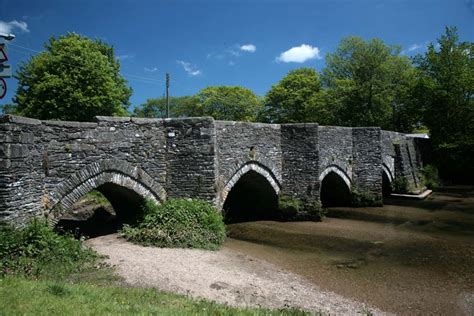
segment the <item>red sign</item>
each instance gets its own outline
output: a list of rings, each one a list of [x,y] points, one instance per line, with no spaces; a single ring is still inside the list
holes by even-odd
[[[8,57],[6,53],[3,45],[1,46],[0,47],[0,63],[2,63],[8,61]]]
[[[0,99],[2,99],[6,94],[7,90],[7,86],[6,81],[2,78],[0,78]]]

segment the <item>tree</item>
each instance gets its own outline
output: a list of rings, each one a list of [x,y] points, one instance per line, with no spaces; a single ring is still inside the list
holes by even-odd
[[[261,102],[258,96],[257,96],[249,89],[237,86],[212,86],[201,90],[196,96],[197,102],[194,113],[199,114],[201,116],[211,116],[215,119],[220,120],[249,121],[255,121],[256,118],[261,108]]]
[[[377,39],[366,41],[358,37],[349,37],[342,40],[335,53],[326,55],[326,67],[323,71],[323,82],[328,91],[328,101],[330,105],[336,112],[336,122],[341,125],[358,126],[380,126],[387,129],[394,129],[400,131],[410,131],[418,118],[412,113],[414,108],[410,92],[416,81],[416,72],[408,58],[399,55],[400,50],[398,47],[388,46],[382,41]]]
[[[301,68],[291,71],[275,85],[271,89],[267,94],[264,101],[264,108],[260,116],[260,120],[267,122],[281,123],[302,122],[316,121],[323,123],[319,114],[329,112],[323,103],[318,102],[321,98],[321,83],[316,70],[309,68]],[[323,120],[327,120],[326,116]]]
[[[185,96],[181,97],[170,97],[170,117],[183,117],[202,116],[202,113],[199,112],[197,106],[197,98],[194,96]],[[134,107],[133,115],[137,117],[164,118],[166,114],[166,98],[158,98],[154,99],[149,99],[143,104],[138,107]]]
[[[438,41],[439,48],[435,44],[430,44],[425,55],[419,55],[414,59],[421,73],[418,83],[418,99],[424,110],[424,121],[429,129],[432,142],[435,151],[442,176],[458,181],[474,182],[474,42],[459,42],[456,27],[447,27],[444,33]]]
[[[120,65],[115,57],[113,48],[99,40],[91,40],[83,36],[73,33],[57,38],[52,37],[45,46],[45,51],[31,58],[28,63],[21,65],[15,77],[18,79],[18,88],[14,100],[16,114],[42,119],[89,121],[96,115],[126,115],[132,88],[127,87],[126,82],[119,73]]]

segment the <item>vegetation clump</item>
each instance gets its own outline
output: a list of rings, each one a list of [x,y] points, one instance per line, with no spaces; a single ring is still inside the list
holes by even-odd
[[[440,180],[438,170],[436,166],[432,165],[426,165],[421,171],[421,178],[423,185],[427,187],[429,189],[435,190],[439,187],[440,183]]]
[[[205,201],[194,199],[171,199],[159,205],[156,204],[152,201],[148,201],[143,205],[144,216],[143,220],[135,226],[125,225],[122,229],[121,233],[127,240],[149,246],[191,248],[198,248],[214,250],[218,249],[224,241],[226,234],[222,215],[214,209],[212,205]]]
[[[54,231],[44,220],[34,219],[26,227],[18,229],[8,225],[0,226],[0,276],[13,275],[28,277],[49,277],[57,279],[71,274],[93,269],[98,261],[99,257],[93,250],[83,247],[81,241],[75,239],[70,235],[60,235]]]
[[[356,188],[354,188],[351,193],[351,204],[354,206],[361,207],[376,206],[380,206],[382,205],[382,201],[381,197],[375,194],[367,192],[360,191]]]
[[[325,217],[326,211],[321,207],[320,203],[316,202],[310,202],[299,199],[293,198],[287,195],[283,195],[279,197],[279,213],[281,220],[320,220]]]
[[[400,176],[402,177],[397,177],[393,180],[392,185],[392,189],[394,193],[406,194],[409,193],[409,185],[408,181],[406,177]]]

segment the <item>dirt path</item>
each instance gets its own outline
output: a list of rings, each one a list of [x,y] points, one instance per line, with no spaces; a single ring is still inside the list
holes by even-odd
[[[323,312],[333,314],[355,315],[368,309],[376,314],[384,314],[379,310],[330,292],[324,291],[295,274],[281,269],[274,265],[228,248],[215,252],[209,251],[185,249],[164,249],[138,246],[127,242],[115,235],[108,235],[88,240],[87,243],[100,253],[108,256],[108,262],[117,267],[118,272],[128,284],[135,286],[152,287],[162,290],[185,294],[200,298],[204,298],[233,306],[258,306],[274,308],[294,307],[314,312]]]

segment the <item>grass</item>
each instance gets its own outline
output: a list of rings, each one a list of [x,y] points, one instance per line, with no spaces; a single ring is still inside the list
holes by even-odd
[[[275,311],[260,309],[254,309],[234,308],[204,300],[191,299],[185,296],[162,292],[152,289],[128,288],[116,286],[101,286],[85,283],[74,284],[63,282],[40,280],[35,281],[17,277],[7,277],[0,280],[0,314],[5,315],[19,314],[24,315],[82,315],[123,314],[198,315],[307,315],[304,312],[292,309]]]
[[[103,263],[100,256],[91,249],[84,247],[80,240],[76,240],[70,235],[60,235],[53,231],[44,221],[35,220],[21,230],[6,226],[0,226],[0,315],[103,315],[123,314],[208,315],[306,315],[302,311],[291,309],[276,311],[256,308],[252,309],[234,308],[204,300],[198,300],[185,296],[162,292],[152,289],[125,287],[112,268]]]

